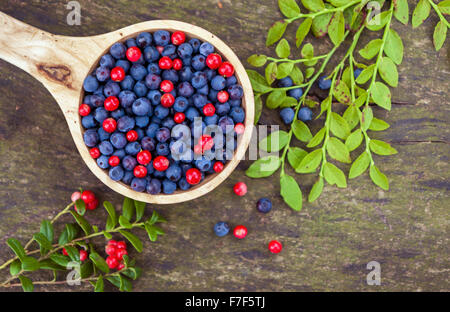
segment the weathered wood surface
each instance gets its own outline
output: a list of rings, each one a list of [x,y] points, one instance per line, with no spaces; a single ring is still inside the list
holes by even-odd
[[[384,192],[374,186],[366,176],[350,181],[348,189],[342,190],[327,186],[322,196],[315,204],[305,204],[302,213],[292,212],[279,197],[278,176],[260,180],[251,180],[243,175],[250,162],[243,162],[228,180],[210,194],[188,203],[166,206],[153,206],[170,221],[165,227],[167,234],[156,243],[145,242],[145,251],[135,257],[145,273],[133,286],[139,291],[221,291],[306,291],[310,290],[353,291],[449,291],[449,215],[448,208],[450,185],[449,156],[450,148],[449,79],[448,44],[437,54],[432,47],[432,32],[437,20],[434,16],[416,31],[396,23],[394,28],[402,34],[405,46],[405,59],[400,68],[400,85],[393,93],[394,104],[391,112],[376,110],[376,116],[384,118],[392,125],[388,132],[373,133],[373,137],[391,142],[399,152],[395,157],[375,158],[380,167],[390,177],[391,191]],[[53,216],[67,204],[71,192],[79,186],[93,189],[100,197],[120,204],[121,198],[99,182],[87,168],[77,153],[62,114],[53,98],[40,84],[22,71],[2,61],[0,65],[0,239],[0,263],[12,256],[5,244],[6,238],[15,237],[24,242],[37,230],[40,219]],[[83,18],[81,26],[67,26],[65,0],[41,1],[2,0],[0,10],[30,24],[57,34],[86,36],[107,32],[137,22],[156,18],[178,19],[204,27],[228,43],[243,60],[255,52],[274,53],[263,46],[266,30],[280,16],[275,0],[261,1],[252,0],[236,1],[217,0],[155,1],[98,1],[80,0]],[[212,226],[218,220],[247,224],[250,235],[239,242],[230,236],[220,240],[214,237]],[[381,262],[382,286],[367,286],[366,281],[366,264],[373,260]],[[273,198],[274,208],[270,214],[264,216],[256,212],[255,203],[262,195]],[[249,193],[243,199],[232,195],[232,185],[239,179],[249,184]],[[275,257],[267,252],[267,242],[277,238],[284,243],[284,251]],[[277,125],[280,121],[277,113],[265,109],[260,123]],[[316,176],[304,175],[297,177],[305,194],[309,190]],[[99,225],[105,214],[99,209],[88,217]],[[73,287],[37,287],[41,291],[60,290],[69,291]],[[326,43],[316,44],[316,49],[326,48]],[[76,290],[90,290],[88,285]]]

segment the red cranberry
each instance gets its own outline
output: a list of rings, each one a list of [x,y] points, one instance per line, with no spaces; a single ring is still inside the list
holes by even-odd
[[[74,202],[78,201],[77,200],[81,198],[81,193],[79,191],[75,191],[77,192],[72,193],[71,197],[71,201]]]
[[[127,50],[126,55],[128,60],[132,62],[134,62],[138,61],[141,57],[142,54],[139,48],[137,47],[131,47]]]
[[[170,93],[166,93],[161,96],[161,104],[162,106],[167,108],[172,107],[175,101],[175,100],[174,96]]]
[[[91,109],[89,105],[85,104],[81,104],[79,107],[79,114],[84,117],[85,116],[89,115],[91,111]]]
[[[95,195],[92,191],[88,190],[84,190],[81,195],[81,199],[87,204],[95,200],[96,199]]]
[[[155,170],[160,171],[165,171],[169,166],[169,161],[166,157],[162,156],[158,156],[154,159],[153,164],[153,166]]]
[[[234,228],[234,236],[238,238],[238,239],[242,239],[246,236],[248,232],[246,227],[242,225],[239,225]]]
[[[203,114],[206,116],[210,116],[214,115],[215,111],[215,106],[211,103],[206,104],[203,108]]]
[[[156,46],[156,48],[160,55],[161,54],[162,54],[164,50],[164,47],[162,46]]]
[[[195,185],[199,183],[201,180],[201,173],[198,169],[194,168],[191,168],[187,170],[186,174],[186,178],[187,182],[191,185]]]
[[[118,156],[114,155],[109,158],[108,162],[110,166],[114,167],[120,164],[120,158]]]
[[[179,31],[176,31],[172,34],[171,39],[172,43],[175,45],[179,45],[185,42],[186,38],[185,34],[183,32]]]
[[[109,268],[112,269],[116,268],[119,264],[119,262],[117,258],[113,256],[109,256],[106,258],[106,262]]]
[[[127,132],[126,137],[129,142],[133,142],[137,140],[138,138],[138,134],[135,130],[131,130]]]
[[[117,97],[113,96],[109,96],[111,97],[106,98],[104,102],[104,108],[108,111],[114,111],[118,108],[120,103]]]
[[[81,249],[79,253],[80,262],[81,260],[82,262],[86,260],[88,256],[88,253],[83,249]]]
[[[203,149],[201,145],[199,144],[198,144],[194,146],[194,153],[197,154],[203,154]]]
[[[99,157],[100,157],[101,154],[98,148],[96,147],[92,148],[91,148],[89,152],[92,158],[97,159]]]
[[[236,133],[236,134],[240,135],[244,133],[245,129],[245,128],[244,124],[240,123],[237,123],[234,128],[234,129]]]
[[[182,60],[177,58],[178,59],[174,59],[173,62],[173,69],[179,71],[177,70],[181,70],[183,65]]]
[[[126,243],[124,241],[120,241],[116,243],[117,250],[118,249],[126,249]]]
[[[128,254],[126,249],[118,249],[116,253],[116,257],[120,260],[122,260],[124,255],[128,255]]]
[[[114,118],[107,118],[103,121],[102,126],[103,128],[106,132],[111,133],[115,131],[117,126],[117,123]]]
[[[105,250],[106,254],[110,256],[114,256],[116,253],[117,252],[117,248],[115,246],[108,244],[105,248]]]
[[[211,69],[215,69],[219,68],[222,63],[222,59],[220,55],[216,53],[212,53],[208,55],[206,59],[206,65]]]
[[[233,189],[234,193],[239,196],[244,196],[247,192],[247,187],[245,183],[243,182],[238,182],[234,185]]]
[[[121,67],[116,67],[112,69],[110,75],[112,80],[116,82],[120,82],[120,81],[124,80],[125,76],[125,72],[123,68]]]
[[[150,152],[146,150],[141,150],[137,155],[137,160],[139,164],[144,165],[148,165],[150,162],[152,158],[152,156]]]
[[[119,263],[116,269],[119,271],[125,268],[125,265],[123,263]]]
[[[86,209],[89,210],[93,210],[97,208],[99,204],[98,199],[94,199],[93,201],[86,204]]]
[[[165,56],[161,58],[160,57],[159,63],[159,67],[162,69],[168,69],[172,68],[173,64],[172,60],[169,57]]]
[[[275,254],[281,252],[282,248],[282,244],[278,241],[274,240],[270,241],[270,242],[268,246],[270,252],[275,253]]]
[[[213,147],[214,143],[214,141],[212,137],[208,135],[202,135],[199,140],[199,142],[201,145],[203,151],[205,151],[209,150]]]
[[[172,82],[169,80],[163,80],[160,84],[160,88],[162,92],[168,93],[172,91],[174,87]]]
[[[68,256],[68,254],[65,248],[63,248],[62,251],[62,253],[64,256]]]
[[[228,62],[223,62],[220,66],[218,70],[219,74],[226,77],[231,77],[234,73],[234,68],[232,64]]]
[[[115,246],[117,246],[117,241],[113,240],[109,240],[108,243],[108,245]]]
[[[223,163],[219,161],[216,161],[213,166],[214,171],[217,172],[217,173],[222,171],[224,167]]]
[[[135,177],[140,178],[144,178],[147,174],[147,170],[145,166],[139,165],[135,167],[133,172]]]
[[[175,113],[174,117],[174,121],[179,124],[180,123],[182,123],[185,119],[185,114],[181,112],[176,112],[178,113]]]
[[[220,103],[224,103],[228,101],[229,97],[229,95],[227,91],[219,91],[217,95],[217,99]]]

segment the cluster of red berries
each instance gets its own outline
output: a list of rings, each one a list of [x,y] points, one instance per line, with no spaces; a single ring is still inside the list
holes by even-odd
[[[85,250],[84,249],[80,249],[79,254],[80,261],[84,262],[88,257],[88,252]],[[65,256],[69,256],[65,248],[62,249],[62,254]]]
[[[108,243],[105,248],[105,251],[108,256],[106,259],[106,262],[109,268],[112,269],[122,270],[125,266],[123,260],[124,255],[128,255],[126,243],[122,241],[109,240]]]
[[[95,195],[92,191],[88,190],[85,190],[81,192],[77,191],[73,193],[72,192],[71,198],[72,202],[76,202],[78,199],[82,199],[84,201],[86,209],[89,210],[93,210],[97,208],[99,204],[99,202]],[[75,210],[77,210],[77,208],[75,205]]]

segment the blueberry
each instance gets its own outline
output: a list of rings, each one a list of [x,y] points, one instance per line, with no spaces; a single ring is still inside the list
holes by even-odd
[[[217,114],[213,114],[215,115],[205,117],[204,119],[205,123],[207,126],[212,125],[216,125],[218,121],[219,117]]]
[[[135,115],[140,116],[150,115],[154,112],[152,112],[152,107],[149,100],[146,98],[142,97],[133,102],[132,106],[132,110]]]
[[[183,59],[184,58],[189,57],[192,55],[193,51],[193,47],[188,43],[183,43],[178,47],[177,52],[178,56]]]
[[[223,103],[217,103],[215,106],[216,110],[216,114],[219,114],[217,115],[222,116],[227,115],[231,108],[229,103],[227,102]]]
[[[104,98],[103,94],[93,94],[90,99],[91,99],[91,104],[95,107],[99,107],[103,106],[105,100],[105,96]]]
[[[170,131],[168,128],[162,127],[163,128],[159,128],[156,132],[156,138],[158,141],[159,142],[163,143],[170,139],[170,135],[171,135]]]
[[[119,67],[123,68],[124,72],[127,73],[129,71],[130,67],[131,66],[129,61],[125,60],[119,60],[115,63],[115,67]]]
[[[196,160],[195,161],[195,165],[199,170],[204,172],[209,170],[212,166],[212,161],[204,157],[201,158]]]
[[[242,107],[237,107],[237,106],[232,108],[230,114],[229,114],[231,118],[232,118],[235,123],[240,123],[244,122],[245,118],[245,113]]]
[[[200,40],[196,38],[193,38],[189,40],[189,44],[192,46],[194,54],[195,52],[196,54],[199,50],[199,48],[201,44]]]
[[[209,91],[208,95],[208,99],[213,102],[216,102],[217,100],[217,95],[219,91],[215,90],[211,88]]]
[[[109,139],[111,135],[110,133],[106,132],[103,128],[99,128],[97,132],[99,136],[100,141],[104,141]]]
[[[98,81],[103,82],[110,78],[110,72],[109,68],[100,66],[96,70],[96,77]]]
[[[153,174],[154,177],[160,179],[165,178],[165,172],[163,171],[155,171]]]
[[[184,82],[186,81],[190,81],[192,79],[193,73],[192,68],[188,66],[189,67],[184,67],[179,71],[179,75],[180,81]]]
[[[125,134],[124,134],[120,132],[115,132],[111,135],[110,140],[111,144],[117,149],[120,149],[124,148],[127,144],[127,140]]]
[[[126,153],[124,149],[119,149],[115,151],[114,151],[113,155],[116,156],[118,156],[121,161],[126,155]]]
[[[161,125],[162,127],[166,127],[166,128],[170,129],[174,126],[175,126],[176,123],[175,122],[171,116],[170,116],[166,117],[166,118],[162,120]]]
[[[185,191],[189,189],[190,188],[190,184],[187,182],[186,178],[182,178],[178,181],[178,185],[181,190]]]
[[[134,141],[136,142],[131,142],[126,145],[125,150],[127,154],[132,155],[134,156],[138,154],[141,149],[141,145],[138,142]]]
[[[136,133],[137,131],[138,136],[138,140],[140,140],[144,137],[145,133],[143,129],[141,128],[135,128]]]
[[[109,68],[113,68],[115,64],[115,59],[110,54],[106,54],[102,56],[99,62],[99,65],[105,67]]]
[[[156,132],[159,128],[159,123],[151,123],[146,130],[146,135],[151,138],[155,138],[156,134]]]
[[[194,89],[190,83],[188,82],[183,82],[179,84],[177,88],[178,93],[180,96],[188,98],[189,97],[194,93]]]
[[[102,95],[103,97],[104,93],[104,87],[105,86],[101,85],[93,92],[93,95]]]
[[[131,182],[131,188],[135,191],[139,192],[143,192],[146,188],[147,184],[147,180],[143,178],[133,178]]]
[[[206,65],[206,60],[205,56],[199,54],[195,56],[192,59],[191,65],[194,70],[199,71],[204,69]]]
[[[125,113],[124,109],[120,108],[121,109],[116,109],[116,110],[111,112],[111,117],[115,119],[116,120],[125,115]]]
[[[205,73],[200,71],[198,71],[194,73],[192,78],[191,81],[193,87],[197,89],[201,88],[207,84],[208,83],[207,78]]]
[[[200,54],[204,55],[205,57],[214,52],[214,46],[211,44],[207,42],[205,42],[200,45],[199,50]]]
[[[289,87],[293,86],[294,84],[292,79],[288,76],[288,77],[283,78],[278,81],[277,83],[278,87],[282,88]]]
[[[153,174],[155,170],[153,166],[153,161],[149,161],[151,162],[146,166],[147,170],[147,174],[149,175]]]
[[[134,175],[132,171],[125,171],[124,175],[122,179],[122,183],[123,182],[128,185],[130,185],[132,180],[134,177]]]
[[[92,105],[91,100],[93,95],[86,95],[83,100],[83,103],[89,105],[92,109],[93,103]]]
[[[219,237],[222,237],[228,234],[230,229],[229,225],[225,222],[221,222],[223,221],[216,223],[214,226],[214,230],[215,234]]]
[[[206,85],[198,89],[197,88],[197,93],[207,96],[209,92],[209,87],[207,83]]]
[[[206,76],[208,81],[211,81],[215,76],[216,78],[217,74],[216,70],[215,70],[208,68],[203,71],[204,72]]]
[[[229,98],[232,100],[237,100],[241,99],[244,93],[243,94],[243,89],[241,86],[236,84],[236,85],[229,86],[227,90],[229,94]]]
[[[161,46],[166,46],[170,41],[170,33],[167,31],[163,30],[159,30],[154,33],[153,37],[156,45]]]
[[[238,84],[237,77],[236,79],[235,75],[233,75],[229,77],[226,80],[226,86],[229,87],[233,85]]]
[[[125,56],[127,49],[125,45],[119,42],[117,42],[112,45],[110,49],[110,53],[114,58],[119,59],[125,58]]]
[[[163,193],[167,194],[171,194],[174,193],[177,187],[176,183],[173,182],[167,179],[164,179],[162,183],[162,185]]]
[[[138,81],[144,79],[148,73],[146,68],[143,65],[139,64],[134,64],[131,66],[130,73],[133,78],[134,79]]]
[[[354,70],[354,78],[357,79],[361,73],[362,71],[362,69],[358,68]]]
[[[144,54],[143,52],[144,58],[147,62],[153,62],[157,61],[160,57],[160,54],[156,48],[152,46],[151,46],[144,48]],[[156,64],[154,63],[152,63],[152,64]],[[151,65],[150,63],[149,67]],[[158,67],[159,69],[159,66]],[[149,71],[150,73],[150,70]]]
[[[186,110],[185,115],[186,119],[187,119],[192,122],[195,120],[193,119],[200,116],[200,115],[197,109],[193,107],[190,107]]]
[[[163,105],[159,105],[155,107],[154,112],[154,116],[155,116],[160,119],[162,119],[168,116],[170,111],[168,108],[161,106]]]
[[[240,106],[241,106],[242,102],[239,98],[239,100],[233,100],[231,99],[227,102],[229,103],[231,107]]]
[[[234,131],[234,124],[233,120],[229,117],[228,116],[224,116],[219,119],[218,124],[224,134],[227,133]]]
[[[191,57],[187,57],[182,59],[182,64],[185,66],[191,66],[192,59]]]
[[[150,151],[154,151],[155,149],[156,143],[154,139],[148,136],[142,138],[141,143],[142,149]]]
[[[102,155],[98,158],[97,159],[97,164],[101,169],[105,169],[109,168],[109,161],[108,163],[109,158],[107,156],[103,155]]]
[[[213,78],[212,77],[211,83],[211,87],[214,89],[219,91],[224,89],[226,85],[226,81],[224,77],[218,75]]]
[[[112,81],[108,81],[105,85],[103,91],[103,92],[106,97],[113,96],[118,96],[121,91],[120,86],[118,83]]]
[[[132,47],[136,47],[137,45],[136,40],[133,38],[129,38],[131,39],[127,39],[125,43],[128,48]]]
[[[137,164],[137,159],[129,155],[126,155],[122,160],[122,165],[125,170],[132,171],[135,167]]]
[[[136,43],[138,47],[143,48],[148,47],[152,42],[152,36],[150,33],[146,32],[141,32],[136,38]]]
[[[295,116],[295,110],[289,107],[285,107],[287,108],[283,108],[280,112],[280,116],[283,122],[284,123],[288,125],[289,124],[291,124]]]
[[[156,105],[160,104],[161,96],[161,92],[157,90],[152,90],[148,92],[147,97],[150,101],[151,101],[152,105],[156,106]]]
[[[102,154],[107,156],[111,155],[114,151],[114,147],[112,146],[111,142],[107,141],[102,141],[99,145],[98,147],[101,153]]]
[[[85,131],[83,135],[84,143],[85,141],[86,146],[90,147],[94,147],[98,142],[99,141],[99,137],[97,131],[94,129],[89,129]]]
[[[294,88],[296,89],[292,89],[287,92],[287,95],[296,99],[296,100],[300,100],[301,96],[302,98],[303,92],[302,88]]]
[[[87,129],[92,128],[97,126],[97,123],[92,114],[82,117],[81,122],[84,128]]]
[[[148,90],[144,82],[145,81],[138,81],[135,85],[133,89],[134,93],[139,97],[143,97],[147,95]]]
[[[115,166],[109,170],[109,177],[114,181],[119,181],[123,178],[124,174],[124,171],[122,167],[120,166]]]
[[[148,74],[145,78],[145,83],[147,87],[151,90],[155,90],[158,89],[161,82],[161,77],[155,74]]]
[[[177,71],[173,69],[168,69],[170,70],[164,70],[162,73],[162,79],[164,80],[168,80],[174,83],[178,83],[179,80],[178,73]]]
[[[154,195],[161,193],[161,184],[160,180],[156,179],[151,179],[147,184],[147,185],[146,189],[147,193]]]
[[[260,199],[259,199],[256,205],[258,211],[264,213],[268,213],[272,208],[272,202],[267,198],[262,198]]]
[[[197,109],[202,110],[204,106],[208,103],[207,97],[205,95],[199,94],[197,93],[192,96],[192,100],[194,105]]]
[[[120,118],[119,118],[117,122],[117,129],[122,132],[127,132],[131,130],[135,127],[135,122],[134,118],[128,116],[124,116]]]
[[[325,77],[320,77],[319,80],[318,84],[320,89],[323,90],[327,90],[331,88],[331,85],[332,81],[324,76]]]
[[[86,92],[93,92],[98,88],[99,84],[98,80],[94,77],[90,75],[86,77],[83,84],[83,87]]]
[[[312,116],[313,114],[310,108],[306,107],[302,107],[298,112],[298,119],[305,122],[308,121],[312,120]]]
[[[169,56],[169,57],[177,52],[176,49],[177,49],[175,45],[171,44],[169,44],[165,46],[161,54],[163,56]]]
[[[150,121],[148,116],[139,116],[135,117],[135,122],[136,126],[142,128],[146,127],[149,123],[149,121]]]
[[[174,164],[170,166],[169,167],[166,171],[166,178],[173,182],[177,182],[181,178],[182,174],[182,172],[181,168],[177,165]]]
[[[121,91],[118,96],[119,101],[122,107],[126,108],[131,107],[131,106],[136,99],[137,98],[135,94],[135,93],[132,92],[127,90],[123,90],[125,91]]]
[[[130,75],[126,75],[124,79],[120,83],[120,87],[121,85],[122,90],[132,90],[134,86],[135,82],[135,81]]]
[[[188,101],[185,97],[181,96],[180,96],[176,98],[174,103],[173,108],[176,112],[183,112],[187,109],[188,105]]]

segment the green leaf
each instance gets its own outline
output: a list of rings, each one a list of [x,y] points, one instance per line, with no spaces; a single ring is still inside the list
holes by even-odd
[[[107,280],[113,285],[118,288],[120,287],[120,279],[118,275],[113,275],[111,276],[107,276],[106,279]]]
[[[447,27],[444,22],[444,21],[440,20],[437,24],[434,31],[433,40],[436,51],[439,51],[442,47],[446,39],[447,35]]]
[[[304,7],[311,11],[317,12],[325,9],[325,6],[322,0],[301,0],[302,3]]]
[[[266,100],[266,106],[270,109],[274,109],[280,106],[284,101],[286,97],[286,91],[277,89],[277,90],[272,91],[269,95]]]
[[[100,274],[95,284],[94,292],[103,292],[104,290],[104,282],[102,274],[101,276]]]
[[[347,163],[351,163],[351,160],[349,152],[346,146],[343,142],[338,139],[334,137],[330,137],[328,142],[326,146],[327,151],[331,158],[332,158],[341,162]]]
[[[406,0],[397,0],[395,1],[394,2],[394,16],[395,16],[397,20],[406,25],[408,24],[409,18],[409,10],[408,1]]]
[[[386,39],[386,44],[385,42],[384,50],[385,54],[393,60],[395,64],[400,65],[402,62],[403,58],[404,48],[403,43],[401,38],[395,30],[391,29],[390,29],[389,33]]]
[[[357,130],[350,134],[347,138],[345,144],[350,152],[351,151],[352,151],[359,147],[362,142],[363,139],[363,135],[361,129],[357,129]]]
[[[307,145],[308,148],[310,148],[314,147],[318,145],[323,141],[326,130],[327,129],[323,128],[316,133]]]
[[[387,129],[391,126],[388,123],[380,119],[373,117],[372,121],[369,127],[369,130],[374,131],[382,131]]]
[[[371,41],[363,48],[364,49],[359,50],[359,54],[364,58],[368,60],[369,60],[376,56],[379,52],[381,48],[383,41],[382,39],[375,39]]]
[[[416,28],[422,24],[428,17],[430,13],[431,7],[430,3],[426,0],[420,0],[417,5],[413,12],[412,19],[412,24],[413,28]]]
[[[66,270],[66,266],[64,266],[64,267],[58,264],[54,261],[51,259],[46,259],[39,261],[39,268],[41,269],[50,270],[54,270],[59,271]]]
[[[289,139],[289,135],[286,131],[281,130],[273,132],[259,142],[259,148],[265,151],[270,152],[277,152],[281,150],[287,144]]]
[[[308,153],[304,150],[298,147],[289,147],[287,156],[289,164],[295,169],[296,168],[299,166],[302,160]]]
[[[29,278],[22,275],[20,275],[19,278],[20,281],[24,292],[33,292],[34,288],[34,286],[32,282]]]
[[[280,194],[285,202],[289,206],[296,211],[300,211],[302,208],[302,194],[301,190],[296,181],[293,177],[285,174],[280,176]]]
[[[114,228],[117,224],[117,217],[116,212],[114,207],[110,202],[106,201],[104,201],[103,204],[104,207],[108,213],[107,223],[106,224],[106,230],[110,230]]]
[[[325,179],[330,185],[332,185],[336,184],[338,188],[343,188],[347,187],[347,183],[346,181],[345,174],[337,167],[328,161],[324,166],[324,171],[323,171]]]
[[[258,178],[267,177],[271,175],[276,171],[277,171],[281,164],[281,159],[277,156],[267,156],[259,159],[252,163],[248,169],[246,171],[246,175],[249,177],[254,178]]]
[[[368,106],[364,108],[362,114],[362,124],[361,126],[363,130],[367,130],[369,127],[373,119],[373,112],[370,106]]]
[[[343,118],[348,122],[346,123],[350,126],[349,127],[351,131],[355,126],[357,126],[359,122],[359,117],[358,110],[354,105],[350,105],[346,110],[343,115]]]
[[[298,103],[298,102],[295,98],[287,96],[286,97],[283,102],[280,106],[280,108],[292,107],[297,105]]]
[[[391,14],[390,11],[385,11],[372,17],[372,18],[367,24],[367,28],[372,31],[377,31],[383,28],[387,23]]]
[[[168,222],[155,210],[152,213],[152,215],[149,221],[146,221],[150,224],[154,224],[157,223]]]
[[[278,3],[280,10],[287,18],[291,18],[299,15],[300,13],[300,9],[295,0],[278,0]]]
[[[266,41],[266,46],[269,46],[273,44],[279,40],[283,35],[285,31],[288,24],[284,21],[277,21],[269,30]]]
[[[72,246],[66,246],[65,249],[69,257],[72,261],[78,261],[80,260],[79,256],[79,252],[78,249]]]
[[[334,15],[328,27],[328,34],[330,38],[334,45],[339,45],[342,41],[344,37],[345,29],[345,20],[344,15],[342,11],[337,11]]]
[[[361,84],[363,84],[370,80],[369,79],[373,77],[375,66],[375,64],[373,64],[364,69],[356,79],[356,83]]]
[[[337,137],[341,139],[346,139],[350,133],[350,128],[346,120],[338,114],[334,112],[332,112],[331,118],[330,129],[333,134]]]
[[[78,224],[82,229],[85,234],[88,235],[92,234],[93,232],[92,226],[89,223],[84,217],[80,215],[76,212],[72,211],[70,211],[71,214],[74,218]]]
[[[41,249],[41,255],[45,254],[48,251],[52,249],[52,245],[50,241],[48,240],[44,234],[40,233],[37,233],[33,235],[33,239],[38,243]]]
[[[59,254],[58,254],[55,253],[50,255],[50,259],[54,262],[62,267],[67,268],[67,266],[70,260],[69,257]]]
[[[369,166],[370,162],[370,157],[366,151],[364,151],[361,155],[356,158],[351,167],[349,173],[349,179],[351,179],[355,178],[359,176],[366,171]]]
[[[398,85],[398,74],[397,67],[393,61],[388,57],[383,57],[381,61],[379,69],[379,73],[383,80],[391,86],[393,87],[397,87]]]
[[[64,229],[60,236],[59,235],[58,244],[60,245],[64,245],[71,241],[75,238],[78,233],[78,228],[76,227],[72,224],[66,224]]]
[[[322,160],[322,151],[320,148],[309,153],[304,157],[299,165],[296,169],[297,174],[298,173],[311,173],[315,171],[318,167],[320,164]]]
[[[265,77],[268,85],[270,85],[276,80],[278,69],[277,64],[278,63],[272,62],[268,64],[265,69]]]
[[[51,222],[47,220],[43,220],[40,227],[40,233],[41,233],[46,237],[48,241],[53,242],[54,235],[54,231],[53,226]]]
[[[28,256],[21,259],[22,266],[22,270],[25,271],[35,271],[39,269],[40,268],[38,260],[36,258],[30,257],[29,258]]]
[[[284,62],[286,63],[281,63],[277,68],[277,79],[282,79],[288,76],[292,71],[294,67],[294,63],[290,62]]]
[[[136,280],[142,274],[142,270],[139,268],[135,267],[131,267],[121,271],[121,275],[122,274],[134,280]]]
[[[145,229],[149,237],[150,241],[155,242],[157,239],[157,233],[156,228],[152,225],[146,223],[144,226],[145,226]]]
[[[130,221],[134,214],[135,207],[134,206],[133,200],[127,197],[125,197],[123,202],[122,209],[122,215],[129,221]],[[119,220],[120,222],[120,217]]]
[[[137,222],[142,219],[143,216],[145,212],[146,203],[140,201],[134,200],[134,202],[136,213],[136,222]]]
[[[306,18],[300,25],[297,30],[296,35],[296,44],[297,48],[300,47],[305,38],[308,34],[311,28],[312,22],[313,22],[312,18]]]
[[[75,209],[80,215],[84,215],[86,211],[86,206],[85,202],[82,199],[78,199],[75,203]]]
[[[121,275],[119,275],[120,284],[119,289],[120,291],[124,291],[129,292],[132,290],[132,286],[131,281]]]
[[[360,107],[364,104],[365,104],[366,100],[367,100],[368,94],[365,90],[363,90],[360,96],[355,100],[354,105],[359,108]]]
[[[270,86],[268,86],[266,79],[257,72],[253,70],[249,70],[247,69],[246,71],[249,77],[252,87],[255,92],[260,92],[264,93],[269,91],[271,90]]]
[[[276,47],[275,51],[278,57],[281,58],[287,58],[290,56],[290,52],[291,53],[289,44],[287,40],[283,38],[283,39],[280,40]]]
[[[438,3],[438,7],[443,14],[450,15],[450,0],[443,0],[445,1],[441,1]]]
[[[138,252],[142,252],[143,248],[142,241],[141,243],[140,239],[133,234],[124,230],[119,230],[119,231],[134,247]]]
[[[262,105],[262,100],[260,95],[256,95],[258,96],[255,96],[255,120],[254,124],[256,125],[258,122],[260,118],[262,111],[263,103]]]
[[[90,252],[89,257],[98,269],[105,273],[109,273],[109,268],[105,260],[97,253],[93,251]]]
[[[319,179],[313,186],[309,194],[308,199],[308,200],[310,203],[315,201],[321,194],[323,190],[324,186],[324,182],[322,177],[319,177]]]
[[[321,110],[319,114],[316,118],[317,120],[325,111],[329,110],[328,109],[332,104],[332,96],[329,96],[323,100],[320,105],[321,109]]]
[[[344,104],[348,104],[351,102],[351,98],[350,91],[348,87],[345,83],[345,82],[341,80],[334,86],[333,93],[334,96],[340,103]]]
[[[397,150],[393,148],[390,144],[383,141],[372,139],[369,144],[371,151],[379,155],[390,155],[397,154]]]
[[[379,106],[387,110],[391,110],[391,94],[389,89],[386,85],[381,82],[375,82],[371,89],[371,95],[375,103]]]
[[[87,278],[92,276],[94,272],[93,263],[90,261],[86,261],[82,263],[80,267],[80,276],[82,279]]]
[[[253,54],[255,55],[251,55],[247,60],[247,62],[251,65],[255,67],[261,67],[265,65],[267,61],[267,56],[259,54]]]
[[[389,191],[389,183],[387,178],[375,165],[371,165],[373,166],[370,166],[370,169],[369,173],[371,178],[374,183],[374,184],[387,191],[388,189]]]
[[[26,253],[23,247],[20,242],[16,239],[12,238],[9,238],[7,241],[8,246],[9,246],[20,260],[22,260],[26,257]]]
[[[121,216],[123,215],[119,216],[119,222],[120,226],[125,228],[127,229],[131,229],[132,227],[131,223],[123,216]]]
[[[308,142],[312,139],[312,135],[307,125],[303,122],[299,120],[296,120],[292,125],[292,129],[294,134],[297,139],[303,142]]]
[[[11,263],[9,269],[10,267],[10,272],[11,276],[14,276],[18,274],[21,270],[22,265],[21,264],[20,260],[16,259]]]
[[[331,13],[327,13],[315,17],[312,24],[311,29],[315,37],[324,37],[328,32],[328,27],[333,16]],[[327,3],[327,9],[329,5]]]
[[[314,48],[312,44],[308,43],[304,45],[301,51],[301,56],[304,58],[309,59],[314,57]]]
[[[290,76],[293,81],[295,85],[299,85],[303,83],[304,79],[303,73],[299,67],[294,65],[290,74]]]

